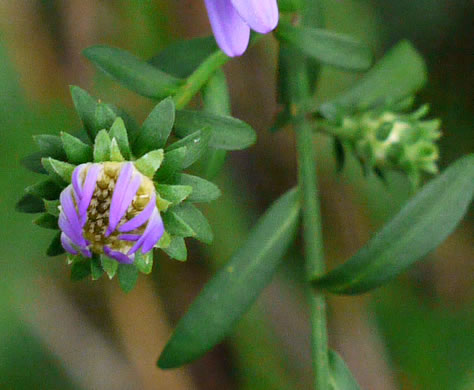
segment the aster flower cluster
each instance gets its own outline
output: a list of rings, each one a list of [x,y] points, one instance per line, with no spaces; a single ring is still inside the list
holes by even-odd
[[[113,106],[97,101],[80,88],[73,86],[71,94],[87,135],[80,133],[76,136],[63,132],[60,136],[42,135],[35,137],[41,151],[22,161],[30,170],[47,175],[46,179],[27,188],[25,194],[16,206],[19,211],[43,214],[33,222],[42,227],[59,230],[47,252],[51,257],[67,252],[69,262],[72,266],[72,279],[81,279],[90,275],[96,280],[105,272],[111,279],[118,272],[120,284],[126,291],[133,287],[139,272],[150,273],[153,262],[153,248],[161,248],[172,258],[182,261],[186,260],[187,254],[184,237],[194,237],[208,244],[212,239],[212,232],[203,214],[194,206],[194,202],[211,201],[220,195],[218,188],[207,180],[180,172],[198,160],[206,149],[209,136],[205,129],[191,131],[190,135],[174,142],[168,142],[174,124],[175,110],[172,99],[166,99],[158,104],[140,128],[130,117]]]

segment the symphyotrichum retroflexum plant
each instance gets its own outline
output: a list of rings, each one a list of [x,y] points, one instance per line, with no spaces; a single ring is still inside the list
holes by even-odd
[[[212,228],[197,204],[228,196],[211,182],[222,169],[228,152],[245,149],[256,143],[256,133],[249,124],[231,116],[231,103],[224,65],[263,37],[259,34],[271,34],[277,43],[276,92],[279,105],[270,131],[290,131],[295,140],[297,159],[297,184],[274,201],[225,265],[210,279],[181,318],[157,362],[161,369],[175,368],[196,360],[232,333],[234,327],[270,281],[294,242],[301,243],[312,331],[312,365],[315,390],[354,390],[360,388],[340,356],[328,347],[326,294],[362,294],[387,283],[440,245],[463,219],[474,193],[474,155],[463,156],[439,174],[438,161],[443,154],[437,142],[443,131],[441,119],[430,117],[428,105],[419,101],[418,92],[427,84],[427,69],[424,60],[410,42],[403,40],[376,58],[370,46],[352,37],[324,29],[321,3],[315,0],[203,0],[214,36],[175,42],[146,61],[123,49],[102,45],[88,47],[82,54],[102,73],[124,87],[153,102],[154,107],[140,126],[125,110],[93,97],[80,87],[71,87],[72,100],[83,127],[35,137],[39,151],[23,159],[24,166],[42,176],[27,188],[17,205],[18,211],[41,214],[33,221],[39,226],[57,231],[46,252],[52,256],[65,254],[73,280],[117,276],[123,291],[132,291],[139,273],[150,274],[158,252],[180,261],[187,260],[187,242],[192,238],[212,246]],[[412,196],[396,215],[348,260],[332,270],[326,271],[314,142],[314,136],[331,138],[337,167],[341,170],[350,155],[366,176],[383,181],[395,171],[411,184]],[[318,89],[322,67],[358,74],[350,87],[322,102]]]

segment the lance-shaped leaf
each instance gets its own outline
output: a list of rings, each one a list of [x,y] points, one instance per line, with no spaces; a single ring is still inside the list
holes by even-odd
[[[45,169],[43,167],[40,159],[44,157],[43,153],[39,152],[35,152],[21,159],[20,162],[24,167],[31,171],[36,173],[45,174],[47,173]]]
[[[131,158],[131,155],[129,142],[126,128],[124,122],[122,118],[116,118],[109,131],[109,135],[111,139],[115,139],[120,149],[120,152],[123,157],[128,160]]]
[[[330,386],[331,390],[361,390],[358,384],[354,378],[351,372],[347,366],[342,358],[333,350],[329,350],[330,381]]]
[[[95,129],[104,129],[109,130],[112,125],[117,117],[117,115],[114,109],[111,105],[103,103],[99,101],[96,106],[95,115]]]
[[[175,131],[177,136],[183,138],[193,133],[196,129],[207,128],[211,130],[212,134],[208,145],[218,149],[233,150],[239,150],[244,149],[254,144],[256,140],[256,134],[252,127],[242,121],[232,117],[228,116],[219,115],[207,112],[184,110],[178,110],[176,114]]]
[[[122,154],[121,153],[120,148],[116,139],[114,138],[111,139],[110,150],[110,161],[119,162],[121,162],[125,160]]]
[[[136,253],[136,254],[134,263],[139,271],[142,273],[146,274],[150,274],[152,270],[153,266],[153,251],[151,251],[143,255],[140,251]]]
[[[200,210],[195,207],[195,206],[188,202],[185,202],[169,210],[172,212],[186,223],[195,233],[195,238],[207,244],[211,243],[213,239],[213,235],[212,230],[207,220]]]
[[[176,236],[172,237],[171,241],[168,247],[163,249],[168,256],[169,256],[173,259],[180,261],[186,261],[187,257],[187,250],[184,238]]]
[[[183,167],[184,163],[187,153],[187,147],[180,147],[180,148],[165,152],[163,164],[162,165],[155,175],[154,179],[159,183],[167,180],[173,176],[176,172],[180,171]]]
[[[160,53],[149,60],[149,63],[167,73],[180,78],[186,78],[195,71],[198,66],[208,57],[218,49],[213,36],[201,37],[188,40],[183,40],[173,43],[160,52]]]
[[[100,69],[117,81],[129,89],[143,96],[151,98],[163,98],[173,94],[182,85],[183,81],[168,74],[160,70],[126,51],[116,48],[98,45],[90,47],[84,50],[83,54]]]
[[[194,237],[196,234],[192,228],[180,217],[172,210],[168,210],[162,214],[162,217],[165,228],[165,231],[171,235],[175,236],[186,237]]]
[[[109,135],[107,131],[103,128],[97,135],[95,139],[94,146],[93,156],[95,162],[102,162],[110,160],[110,156],[111,140]]]
[[[90,275],[91,274],[91,270],[90,259],[80,258],[78,260],[74,261],[71,267],[71,273],[70,277],[72,281],[79,281],[84,279]]]
[[[86,144],[79,139],[65,132],[61,132],[61,138],[63,146],[67,156],[68,161],[74,164],[78,164],[85,163],[92,160],[93,154],[91,146]]]
[[[186,185],[175,185],[161,184],[157,184],[156,187],[158,192],[160,196],[171,203],[171,204],[176,205],[180,203],[189,197],[193,190],[192,186]]]
[[[52,180],[49,179],[29,186],[25,189],[26,193],[35,195],[36,196],[48,200],[53,200],[58,199],[61,192],[61,187]]]
[[[148,153],[143,156],[139,159],[134,162],[135,167],[142,173],[148,177],[152,178],[161,165],[163,161],[164,157],[164,151],[161,149],[155,150]]]
[[[104,270],[102,267],[100,258],[98,256],[94,256],[91,260],[90,262],[91,272],[91,276],[92,280],[99,280],[102,276],[104,274]]]
[[[162,368],[174,368],[195,360],[225,338],[231,331],[234,325],[256,299],[265,286],[269,283],[286,250],[293,240],[298,226],[299,206],[297,190],[291,190],[274,203],[257,224],[242,247],[234,254],[230,260],[211,280],[205,287],[178,324],[172,337],[166,346],[157,364]]]
[[[371,66],[373,58],[370,48],[366,45],[348,36],[332,32],[322,29],[299,26],[294,26],[288,23],[280,22],[277,33],[279,39],[287,44],[299,49],[308,56],[313,58],[324,64],[335,66],[346,70],[355,71],[360,71],[368,69]]]
[[[60,237],[62,232],[58,232],[53,239],[48,248],[46,252],[47,255],[52,257],[60,255],[64,253],[65,253],[65,251],[62,245]]]
[[[167,151],[172,151],[186,146],[186,153],[181,168],[184,169],[190,166],[198,160],[206,151],[210,141],[212,135],[210,128],[206,128],[197,131],[168,146]]]
[[[59,217],[60,212],[59,209],[60,204],[59,200],[55,199],[57,200],[43,200],[44,204],[44,209],[45,207],[46,212],[57,217]]]
[[[397,276],[413,263],[422,258],[437,247],[454,229],[463,217],[472,198],[474,190],[474,155],[470,155],[460,159],[453,164],[441,175],[423,187],[386,226],[371,239],[368,244],[352,257],[349,261],[313,282],[316,288],[326,289],[336,294],[356,294],[368,291],[381,285]]]
[[[101,265],[103,269],[106,273],[108,275],[109,279],[112,279],[115,275],[118,269],[119,263],[114,259],[108,257],[104,255],[101,255],[100,258]]]
[[[423,87],[426,82],[427,78],[426,66],[421,56],[408,41],[402,41],[394,47],[368,72],[351,88],[338,96],[333,100],[320,106],[320,112],[329,119],[335,119],[340,117],[345,114],[349,114],[358,110],[364,110],[377,104],[382,104],[388,101],[397,101],[413,94]]]
[[[218,198],[221,194],[219,188],[213,183],[199,177],[191,175],[185,174],[180,174],[177,179],[177,182],[182,185],[189,186],[193,189],[190,195],[187,199],[191,202],[195,203],[204,202],[209,202],[214,200]]]
[[[71,183],[72,174],[75,167],[74,165],[64,162],[60,161],[50,158],[42,158],[42,162],[43,166],[48,173],[54,181],[61,185],[67,184]]]
[[[95,141],[94,140],[99,130],[96,126],[95,116],[97,104],[97,100],[94,98],[87,92],[79,87],[75,86],[70,87],[71,94],[75,108],[91,141]]]
[[[175,116],[175,107],[172,98],[166,98],[158,104],[155,107],[144,122],[136,140],[134,144],[135,155],[140,156],[149,151],[164,147],[173,127]]]
[[[54,229],[52,230],[58,229],[58,217],[56,217],[50,214],[47,213],[43,214],[34,220],[33,219],[33,223],[41,227],[48,229]]]
[[[126,293],[130,292],[135,286],[138,278],[138,271],[137,267],[133,264],[119,264],[117,274],[119,280],[119,284],[122,290]]]
[[[43,200],[34,195],[27,193],[18,201],[15,207],[16,211],[27,213],[37,213],[44,212],[45,208]]]
[[[65,160],[66,154],[60,137],[55,135],[44,134],[38,135],[33,137],[39,148],[43,156],[47,157],[51,157],[60,160]]]

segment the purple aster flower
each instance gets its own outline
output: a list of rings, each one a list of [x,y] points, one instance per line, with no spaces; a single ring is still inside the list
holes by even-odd
[[[82,164],[75,168],[72,177],[72,184],[63,190],[60,196],[60,206],[59,226],[61,230],[61,241],[65,250],[74,255],[79,254],[90,258],[94,254],[104,254],[122,263],[133,264],[136,251],[147,253],[154,247],[163,235],[164,231],[164,226],[157,207],[155,189],[152,181],[140,173],[131,162],[121,163],[113,162]]]
[[[214,35],[219,46],[228,56],[233,57],[242,55],[245,51],[248,45],[251,29],[259,33],[265,34],[271,31],[277,26],[279,17],[278,12],[277,0],[205,0],[205,2]]]

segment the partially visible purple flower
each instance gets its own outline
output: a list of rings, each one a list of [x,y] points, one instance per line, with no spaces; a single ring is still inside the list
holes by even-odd
[[[74,255],[79,254],[89,258],[96,254],[105,254],[121,263],[134,263],[135,253],[140,250],[143,254],[149,252],[157,243],[164,234],[164,226],[157,207],[155,189],[152,181],[140,173],[131,162],[123,163],[111,162],[82,164],[75,168],[72,177],[72,184],[65,188],[60,195],[60,207],[59,226],[61,230],[61,241],[65,250]]]
[[[271,31],[277,26],[279,17],[277,0],[205,0],[205,2],[214,35],[219,46],[228,56],[233,57],[242,55],[245,51],[248,45],[250,34],[250,28],[259,33],[265,34]]]

